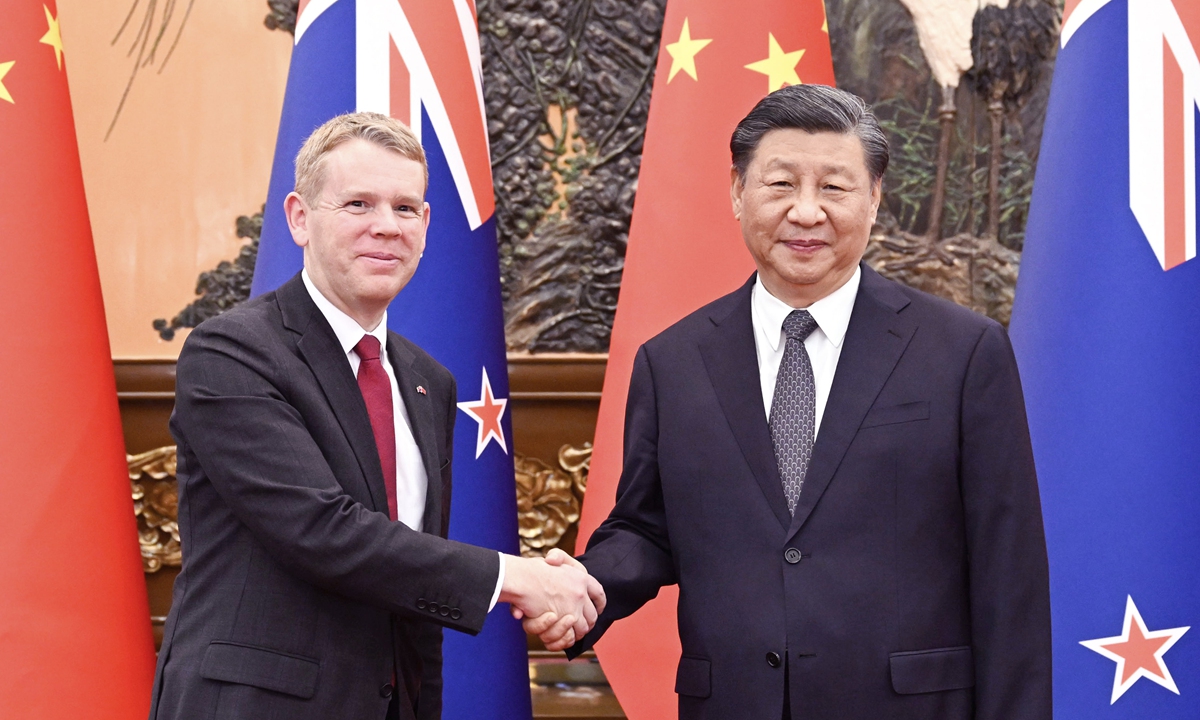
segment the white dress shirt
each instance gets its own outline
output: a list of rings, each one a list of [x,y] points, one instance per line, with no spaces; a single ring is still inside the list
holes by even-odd
[[[422,531],[428,485],[428,477],[394,371],[387,354],[387,317],[386,310],[377,327],[368,331],[361,327],[357,321],[339,309],[320,292],[313,283],[306,269],[303,269],[302,279],[309,294],[332,328],[356,378],[362,361],[353,349],[366,333],[379,340],[381,349],[380,360],[390,382],[395,427],[397,519],[415,531]],[[504,560],[501,556],[499,574],[489,609],[497,603],[504,577]]]
[[[803,342],[811,362],[815,385],[815,411],[814,442],[819,431],[861,279],[861,268],[857,268],[851,278],[837,290],[806,308],[819,326]],[[786,345],[783,329],[783,321],[795,309],[771,294],[758,277],[752,290],[752,321],[765,411],[769,421],[777,376]]]

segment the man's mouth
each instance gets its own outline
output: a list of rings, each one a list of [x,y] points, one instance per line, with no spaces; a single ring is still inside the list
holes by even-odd
[[[792,250],[800,252],[810,252],[818,250],[829,245],[825,241],[814,239],[793,239],[780,241],[785,245]]]
[[[398,262],[400,258],[391,253],[381,252],[362,253],[359,257],[384,263],[393,263]]]

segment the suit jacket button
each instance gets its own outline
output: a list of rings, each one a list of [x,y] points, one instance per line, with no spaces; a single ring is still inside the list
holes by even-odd
[[[428,611],[434,614],[438,613],[439,609],[439,604],[435,602],[430,602],[428,606]]]
[[[802,558],[801,552],[795,548],[788,548],[784,554],[785,560],[790,564],[796,564],[800,562]]]
[[[449,616],[450,612],[450,607],[442,605],[439,610],[439,614],[444,617]]]
[[[393,685],[390,683],[382,685],[379,691],[381,697],[386,698],[390,698],[393,693]]]
[[[459,620],[461,617],[461,613],[459,609],[456,608],[451,610],[450,614],[451,620]]]
[[[427,606],[427,601],[422,598],[417,600],[416,607],[420,610],[424,610]]]
[[[782,662],[780,655],[775,652],[768,652],[766,655],[766,659],[769,666],[773,668],[779,668]]]

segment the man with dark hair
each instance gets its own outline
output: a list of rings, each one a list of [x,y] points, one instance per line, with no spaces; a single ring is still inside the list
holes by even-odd
[[[705,306],[643,345],[635,358],[626,416],[624,467],[613,512],[593,535],[581,563],[606,589],[608,606],[572,653],[589,648],[613,622],[632,613],[668,584],[679,584],[678,622],[682,649],[676,684],[681,719],[782,718],[822,720],[1051,720],[1048,571],[1038,493],[1018,373],[1004,328],[954,304],[884,279],[861,262],[877,212],[889,150],[876,120],[860,98],[829,87],[802,84],[775,91],[757,105],[733,132],[730,183],[733,211],[758,271],[742,288]]]

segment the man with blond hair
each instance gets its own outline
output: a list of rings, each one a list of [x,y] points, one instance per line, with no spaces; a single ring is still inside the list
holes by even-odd
[[[430,221],[425,155],[410,129],[383,114],[357,113],[334,118],[313,133],[297,155],[295,189],[284,201],[289,230],[304,254],[304,270],[282,286],[200,325],[189,337],[179,358],[172,432],[178,444],[179,519],[183,556],[153,687],[151,719],[440,718],[442,626],[477,634],[495,603],[507,602],[536,629],[556,627],[568,643],[588,632],[605,600],[598,584],[577,568],[513,557],[446,539],[456,392],[452,375],[416,345],[386,329],[387,306],[417,271]]]

